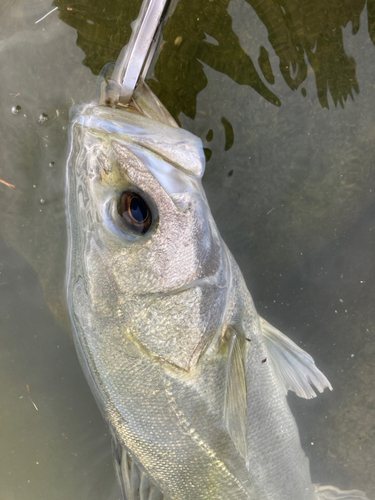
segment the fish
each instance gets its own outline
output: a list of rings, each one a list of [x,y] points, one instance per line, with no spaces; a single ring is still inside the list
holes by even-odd
[[[132,500],[365,500],[365,494],[358,490],[342,491],[333,486],[312,484],[308,459],[302,449],[296,423],[286,399],[288,390],[307,400],[332,387],[311,356],[258,314],[240,269],[221,237],[212,215],[201,181],[205,167],[205,158],[201,140],[179,126],[142,79],[128,107],[108,107],[97,102],[73,106],[70,118],[70,147],[67,165],[67,209],[69,238],[67,296],[76,350],[88,382],[112,435],[115,466],[125,499]]]

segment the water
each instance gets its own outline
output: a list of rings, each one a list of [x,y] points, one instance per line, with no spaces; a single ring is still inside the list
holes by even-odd
[[[43,124],[47,122],[49,118],[47,114],[45,113],[41,113],[38,120],[39,122],[39,123]],[[59,116],[58,113],[57,116]]]
[[[208,161],[204,184],[219,229],[240,265],[260,314],[310,352],[335,388],[311,401],[290,397],[315,482],[365,489],[370,500],[375,497],[375,398],[373,394],[375,355],[373,300],[374,294],[374,143],[375,119],[373,114],[375,65],[373,2],[320,2],[226,1],[181,0],[164,32],[165,44],[149,83],[181,125],[204,139]],[[94,97],[96,77],[103,65],[114,60],[130,35],[130,21],[138,15],[139,2],[94,0],[73,5],[65,1],[5,0],[0,5],[2,88],[0,108],[1,148],[0,178],[17,188],[13,189],[0,182],[0,393],[0,500],[87,498],[117,500],[120,496],[112,466],[108,434],[78,364],[69,331],[64,295],[66,229],[64,210],[64,186],[68,115],[71,103],[88,102]],[[57,5],[58,10],[34,24]],[[43,123],[38,122],[43,112],[49,119]],[[23,108],[15,116],[11,108]]]
[[[16,115],[19,113],[22,108],[20,107],[22,106],[16,105],[18,106],[13,106],[11,111],[12,111],[13,114]]]

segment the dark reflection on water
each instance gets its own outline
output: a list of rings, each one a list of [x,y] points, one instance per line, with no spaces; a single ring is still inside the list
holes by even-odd
[[[233,79],[238,84],[250,86],[271,103],[280,105],[280,98],[269,88],[275,81],[267,49],[260,45],[257,68],[242,46],[237,35],[232,28],[232,20],[228,12],[229,0],[209,1],[193,0],[180,0],[172,18],[164,30],[165,45],[155,71],[158,82],[153,82],[153,88],[162,98],[170,112],[177,118],[181,111],[193,119],[196,111],[196,96],[208,85],[203,63]],[[359,92],[355,60],[345,52],[342,29],[351,23],[353,36],[359,31],[361,14],[366,4],[365,0],[336,0],[331,2],[311,0],[302,3],[296,0],[279,1],[271,0],[247,0],[266,28],[279,70],[290,89],[298,89],[306,79],[310,67],[314,72],[318,96],[322,107],[328,107],[328,92],[332,97],[334,104],[343,106],[349,96],[353,99],[355,94]],[[130,32],[128,21],[137,15],[139,2],[129,2],[125,12],[119,0],[108,2],[81,2],[75,5],[65,0],[55,0],[53,4],[59,7],[60,19],[76,29],[78,34],[77,43],[86,54],[84,63],[97,75],[106,62],[115,60],[122,46],[127,42]],[[368,2],[369,35],[374,42],[375,9],[374,2]],[[245,34],[251,40],[256,40],[256,34],[250,31]],[[262,75],[268,84],[263,81]]]
[[[339,103],[343,106],[349,94],[353,99],[353,91],[359,92],[355,71],[355,61],[345,53],[342,30],[348,23],[352,23],[353,34],[357,34],[360,24],[360,16],[365,4],[365,0],[351,0],[347,1],[335,0],[330,2],[311,0],[304,2],[293,0],[282,1],[264,0],[246,0],[254,9],[268,30],[268,38],[279,60],[279,67],[285,81],[291,89],[296,89],[306,80],[309,63],[315,74],[317,90],[320,102],[323,107],[328,107],[327,93],[330,92],[335,104]]]
[[[77,31],[77,45],[83,50],[86,56],[82,63],[90,68],[94,75],[98,75],[103,67],[109,62],[116,61],[118,55],[123,46],[127,43],[131,33],[131,29],[130,22],[138,16],[139,9],[142,2],[141,0],[133,0],[125,2],[122,0],[100,0],[102,1],[81,0],[78,2],[72,2],[68,0],[53,0],[52,5],[58,7],[59,11],[59,18]]]
[[[310,352],[336,389],[310,401],[290,397],[315,482],[364,489],[374,499],[375,428],[374,367],[375,352],[373,300],[375,289],[374,265],[375,119],[372,109],[375,101],[375,1],[287,2],[231,0],[180,0],[164,31],[165,44],[148,83],[182,125],[202,138],[209,158],[204,183],[210,205],[221,232],[240,265],[260,313]],[[4,0],[0,6],[2,94],[0,105],[0,178],[16,186],[16,191],[0,183],[0,385],[0,416],[2,452],[0,459],[0,495],[8,499],[119,499],[104,425],[78,365],[68,331],[64,297],[65,253],[64,180],[69,106],[74,102],[88,102],[94,98],[96,76],[104,64],[115,59],[130,34],[130,21],[137,16],[140,1],[80,0],[76,1]],[[35,26],[35,22],[55,6],[60,8]],[[42,124],[39,118],[44,112],[49,118]],[[22,107],[16,115],[11,112],[14,106]]]

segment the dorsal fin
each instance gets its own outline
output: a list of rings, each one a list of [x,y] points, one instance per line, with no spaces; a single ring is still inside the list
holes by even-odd
[[[247,429],[247,389],[246,382],[244,342],[235,331],[230,330],[231,336],[230,340],[228,365],[227,369],[224,414],[224,421],[230,435],[236,447],[245,460],[248,466]]]
[[[295,392],[299,396],[308,399],[312,398],[316,396],[313,386],[321,393],[327,387],[332,391],[332,386],[324,375],[316,366],[314,360],[311,356],[278,330],[262,318],[260,318],[262,331],[267,349],[277,377],[284,388],[286,393],[290,390]]]

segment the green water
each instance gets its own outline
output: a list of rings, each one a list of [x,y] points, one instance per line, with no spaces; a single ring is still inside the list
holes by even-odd
[[[163,33],[165,42],[148,82],[180,124],[203,139],[208,160],[204,184],[212,210],[222,235],[238,261],[261,314],[310,352],[335,389],[309,402],[290,397],[315,482],[366,490],[370,500],[375,497],[375,408],[374,267],[375,117],[372,106],[375,101],[375,2],[349,1],[260,1],[180,0]],[[137,15],[140,2],[85,0],[79,2],[32,0],[1,1],[0,12],[1,110],[0,178],[16,186],[14,190],[0,183],[0,500],[120,499],[112,464],[109,438],[76,359],[69,332],[64,297],[66,239],[64,189],[68,112],[73,102],[88,102],[94,98],[96,77],[105,63],[114,60],[130,35],[130,23]],[[38,23],[34,23],[55,7],[59,9]],[[43,124],[38,119],[43,112],[49,117]],[[12,114],[12,106],[21,106],[18,114]]]

